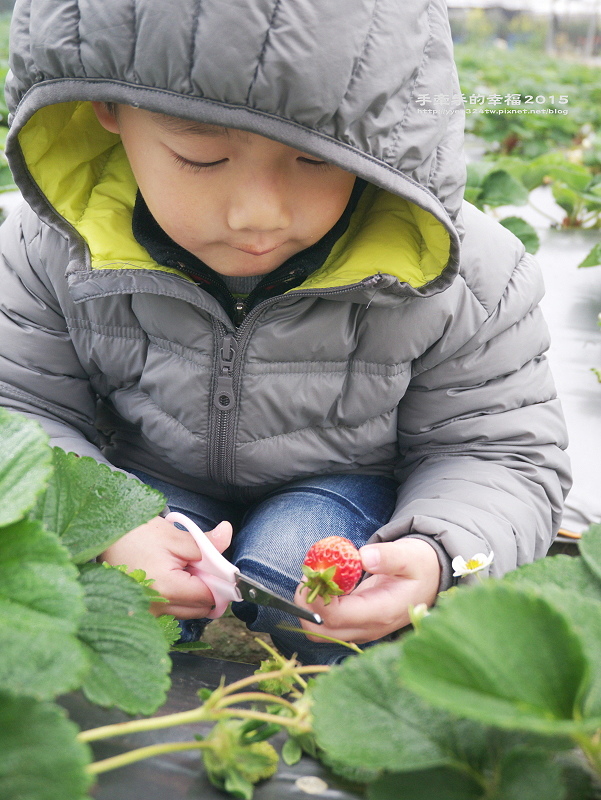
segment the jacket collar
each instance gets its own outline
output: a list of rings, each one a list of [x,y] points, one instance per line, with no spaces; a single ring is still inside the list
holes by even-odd
[[[151,214],[140,192],[138,190],[132,217],[132,231],[135,238],[158,264],[180,270],[190,277],[221,304],[230,318],[234,319],[236,301],[219,274],[168,236]],[[355,182],[348,204],[337,222],[319,241],[288,259],[276,269],[266,275],[251,292],[245,302],[246,312],[262,301],[297,287],[324,264],[334,245],[347,229],[352,215],[367,184],[359,177]]]

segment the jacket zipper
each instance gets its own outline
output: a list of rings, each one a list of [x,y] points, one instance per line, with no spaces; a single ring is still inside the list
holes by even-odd
[[[216,482],[224,484],[229,482],[233,459],[231,455],[231,444],[235,422],[236,397],[233,378],[238,344],[234,334],[227,332],[223,335],[224,327],[220,324],[220,338],[217,342],[217,357],[216,378],[213,391],[212,404],[216,411],[212,413],[213,423],[210,429],[212,442],[209,454],[209,473]]]
[[[233,386],[233,371],[237,348],[237,341],[233,334],[229,333],[222,338],[218,354],[218,372],[215,390],[213,400],[214,404],[219,411],[226,412],[230,411],[235,405],[235,398]]]
[[[208,458],[208,473],[211,478],[222,485],[234,485],[234,455],[239,383],[246,348],[255,322],[266,307],[282,299],[282,295],[264,299],[245,316],[242,309],[241,323],[235,333],[229,331],[222,323],[218,323],[218,337],[216,343],[216,365],[212,404],[213,410],[212,417],[213,421],[209,428],[210,434],[210,442]],[[327,296],[346,293],[353,286],[346,286],[327,290],[320,289],[299,291],[298,295],[303,297],[318,296]],[[376,286],[379,281],[378,275],[353,285]]]
[[[233,320],[236,327],[239,327],[243,322],[247,312],[247,301],[243,300],[239,300],[235,302],[234,309]]]

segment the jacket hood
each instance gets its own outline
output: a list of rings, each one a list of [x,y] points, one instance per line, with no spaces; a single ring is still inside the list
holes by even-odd
[[[393,218],[410,217],[421,233],[420,251],[432,241],[438,266],[426,263],[414,285],[433,280],[430,290],[442,290],[457,273],[461,227],[459,217],[465,170],[462,154],[463,115],[444,0],[420,0],[408,4],[389,0],[272,0],[230,0],[226,2],[187,0],[138,0],[134,4],[116,0],[16,0],[11,29],[11,67],[5,88],[12,122],[6,154],[24,196],[41,217],[57,228],[56,212],[88,240],[86,225],[101,225],[116,193],[127,210],[131,205],[132,179],[119,140],[96,123],[88,101],[98,100],[125,103],[168,114],[247,130],[272,138],[333,163],[384,189],[377,202],[393,207]],[[144,266],[143,253],[120,250],[120,259]],[[96,255],[96,266],[112,261],[109,252]],[[385,191],[403,200],[402,204],[386,198]]]

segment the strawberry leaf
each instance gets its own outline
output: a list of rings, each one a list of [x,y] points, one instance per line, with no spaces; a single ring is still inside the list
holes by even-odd
[[[346,659],[336,670],[317,679],[311,693],[314,703],[314,731],[318,746],[327,753],[329,759],[340,762],[350,767],[366,767],[376,770],[410,770],[446,764],[452,755],[447,752],[449,742],[455,734],[450,715],[429,706],[419,698],[401,687],[397,676],[400,653],[399,645],[395,643],[376,647],[367,651],[359,658]],[[475,726],[472,722],[464,726],[469,730]],[[340,735],[341,730],[345,731],[345,736]]]
[[[292,766],[299,762],[302,756],[303,751],[301,746],[297,740],[293,738],[288,738],[283,745],[281,752],[282,759],[287,766]]]
[[[41,699],[49,699],[80,685],[82,676],[88,665],[82,648],[76,637],[78,620],[84,612],[82,591],[77,579],[77,569],[69,563],[68,553],[55,536],[45,532],[37,522],[22,521],[2,529],[0,536],[0,635],[2,657],[0,661],[0,686],[7,690]]]
[[[37,496],[43,491],[52,471],[51,450],[48,444],[48,438],[39,425],[33,421],[5,409],[0,409],[0,425],[2,432],[0,439],[0,526],[5,526],[22,518],[34,506]]]
[[[596,577],[598,581],[601,581],[601,524],[593,524],[583,533],[582,538],[579,544],[579,548],[582,558],[586,565]]]
[[[534,587],[551,586],[576,592],[582,596],[601,602],[601,582],[588,567],[583,558],[561,554],[543,558],[529,564],[522,565],[518,569],[506,574],[502,581],[520,587]]]
[[[559,751],[571,752],[574,743],[567,737],[540,736],[529,732],[506,731],[484,726],[478,722],[459,718],[433,707],[401,685],[397,674],[404,660],[402,641],[373,647],[358,658],[347,660],[330,672],[317,678],[311,690],[314,731],[322,760],[338,773],[350,779],[354,777],[369,781],[368,798],[375,800],[426,800],[442,798],[461,800],[490,797],[533,800],[548,794],[536,794],[540,784],[532,781],[547,770],[548,779],[540,777],[542,787],[554,781],[548,796],[556,800],[564,797],[563,776],[555,765]],[[505,791],[496,793],[497,780]],[[531,794],[525,792],[530,779]]]
[[[125,533],[155,517],[163,510],[165,503],[162,495],[146,485],[88,457],[78,458],[74,453],[66,453],[58,448],[53,448],[54,472],[46,492],[37,505],[34,516],[41,521],[46,529],[55,532],[69,550],[74,561],[81,564],[95,557]]]
[[[152,586],[156,579],[151,578],[147,578],[145,570],[138,568],[131,570],[128,569],[127,565],[112,565],[103,560],[102,566],[108,569],[116,569],[127,575],[134,580],[143,588],[144,592],[150,603],[169,603],[168,599],[164,597],[156,590]]]
[[[76,740],[78,728],[67,719],[63,710],[52,704],[39,702],[29,698],[0,695],[0,797],[42,800],[82,800],[91,781],[84,768],[91,761],[89,748]]]
[[[433,769],[385,775],[369,787],[368,800],[396,800],[400,797],[406,800],[483,800],[493,797],[503,800],[538,800],[543,797],[547,800],[565,800],[566,792],[561,766],[555,762],[549,753],[517,749],[504,754],[498,761],[494,775],[478,775],[450,767],[438,767]]]
[[[431,769],[397,774],[386,774],[369,787],[368,800],[397,800],[401,797],[405,800],[430,800],[434,797],[438,800],[485,800],[484,789],[473,776],[461,773],[449,767],[439,767]]]
[[[170,660],[168,656],[168,643],[161,626],[148,610],[148,601],[143,588],[130,577],[115,569],[105,569],[99,564],[87,564],[81,570],[81,581],[84,588],[87,611],[80,623],[79,636],[91,661],[91,669],[83,682],[83,690],[90,701],[102,706],[116,706],[131,714],[142,713],[151,714],[164,702],[169,683]]]
[[[178,641],[181,635],[181,631],[177,621],[173,615],[162,615],[156,619],[162,630],[168,645],[171,647]]]
[[[404,684],[434,704],[455,713],[490,724],[552,734],[580,732],[601,726],[601,708],[596,701],[592,710],[583,716],[583,701],[591,687],[591,664],[583,638],[572,623],[568,606],[564,614],[550,598],[505,584],[490,581],[467,591],[459,592],[424,620],[419,632],[408,635],[403,641],[401,672]],[[578,606],[581,611],[586,606],[596,610],[601,604],[588,599]]]
[[[590,251],[581,263],[577,264],[579,268],[597,266],[601,264],[601,243],[597,242]]]

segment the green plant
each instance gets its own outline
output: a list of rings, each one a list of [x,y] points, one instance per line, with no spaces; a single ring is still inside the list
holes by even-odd
[[[191,650],[191,645],[172,646],[180,634],[173,616],[154,618],[148,606],[161,600],[143,571],[96,563],[95,558],[124,533],[157,515],[165,507],[162,495],[137,481],[92,460],[51,448],[39,424],[0,408],[0,718],[0,797],[4,800],[82,800],[97,774],[135,761],[180,749],[192,749],[204,754],[208,778],[237,797],[251,798],[254,783],[274,773],[278,756],[266,739],[283,728],[302,741],[310,736],[309,707],[302,694],[307,685],[301,674],[328,668],[304,668],[269,649],[272,660],[260,674],[227,687],[201,692],[203,704],[178,716],[143,719],[81,733],[54,701],[57,696],[80,688],[90,702],[105,707],[117,707],[130,714],[152,714],[163,704],[170,682],[168,649]],[[109,736],[203,720],[217,723],[206,739],[146,747],[95,763],[87,743]],[[294,702],[271,693],[245,691],[259,681],[294,694]],[[285,751],[287,759],[300,757],[298,742],[292,738]],[[254,703],[252,708],[232,708],[248,702]]]
[[[529,50],[513,48],[509,51],[490,49],[485,60],[480,50],[469,45],[458,45],[455,53],[466,110],[466,129],[488,144],[487,154],[481,162],[469,165],[466,199],[487,211],[503,205],[531,205],[530,192],[542,184],[550,184],[555,202],[565,211],[563,217],[549,219],[553,227],[576,228],[601,228],[601,144],[597,132],[601,127],[601,96],[599,68],[539,55],[534,61]],[[539,245],[537,232],[519,216],[499,220],[520,238],[529,252],[535,253]],[[601,245],[596,245],[579,266],[591,266],[601,263]]]
[[[282,749],[282,757],[287,764],[293,764],[301,758],[303,748],[315,753],[311,724],[311,702],[303,674],[329,671],[327,666],[301,666],[293,659],[286,660],[263,642],[272,657],[256,674],[214,690],[202,689],[197,693],[203,702],[196,708],[174,714],[125,722],[80,732],[78,742],[93,742],[109,737],[122,736],[192,723],[213,722],[214,726],[206,737],[198,735],[189,742],[170,742],[142,747],[90,764],[87,769],[90,774],[98,774],[151,757],[181,750],[195,750],[203,756],[207,775],[214,785],[244,800],[252,800],[254,784],[275,774],[279,758],[275,750],[266,740],[281,730],[288,731],[288,738]],[[254,684],[267,685],[272,692],[249,690]]]
[[[534,205],[530,193],[539,186],[550,185],[555,201],[564,211],[563,218],[549,217],[553,227],[597,229],[601,228],[601,175],[592,173],[590,169],[582,164],[574,163],[561,153],[553,152],[528,161],[515,156],[490,157],[468,165],[465,198],[485,211],[508,205]],[[535,253],[539,245],[538,235],[532,226],[520,217],[512,216],[500,220],[501,224],[510,229],[522,240],[528,252]],[[579,266],[591,266],[601,263],[601,244],[597,243]]]
[[[468,165],[465,198],[482,210],[487,211],[503,206],[512,205],[520,206],[527,204],[529,197],[529,192],[519,178],[501,164],[491,160],[483,160]],[[529,253],[534,253],[539,249],[540,241],[535,229],[522,218],[515,216],[510,216],[499,220],[502,225],[506,227],[520,239]]]
[[[83,768],[89,756],[86,748],[76,742],[76,729],[52,701],[58,695],[80,687],[91,701],[106,706],[116,705],[129,713],[150,713],[163,702],[169,683],[168,642],[158,621],[148,612],[148,599],[142,586],[121,571],[89,562],[122,534],[159,513],[165,503],[160,494],[88,458],[80,458],[49,447],[46,436],[36,423],[0,408],[0,641],[0,727],[3,744],[0,748],[0,797],[81,798],[89,781]]]
[[[503,578],[464,588],[442,598],[437,608],[419,622],[418,628],[396,643],[377,647],[363,657],[351,660],[317,680],[313,689],[315,738],[328,759],[343,771],[372,770],[366,793],[370,800],[386,800],[401,796],[404,800],[478,798],[489,800],[535,800],[582,800],[593,797],[594,783],[601,778],[601,526],[593,526],[583,538],[580,557],[554,556],[523,567]]]
[[[486,141],[490,151],[532,158],[557,150],[581,145],[583,138],[601,127],[601,84],[599,80],[600,68],[538,54],[534,59],[530,49],[515,47],[508,51],[489,47],[484,58],[481,48],[466,44],[456,46],[455,53],[461,87],[466,99],[467,130]],[[483,106],[474,101],[478,96],[484,97]],[[500,98],[492,106],[487,98]]]
[[[80,732],[53,699],[80,686],[91,702],[147,715],[160,707],[169,681],[168,649],[176,633],[149,614],[148,604],[158,599],[144,573],[89,562],[119,535],[161,511],[164,498],[146,487],[89,459],[51,449],[38,425],[20,416],[0,409],[0,796],[7,799],[82,800],[96,775],[152,756],[190,749],[203,755],[209,779],[236,797],[251,799],[254,783],[274,773],[277,756],[267,741],[276,731],[288,731],[281,757],[293,765],[305,751],[364,789],[369,800],[468,800],[587,800],[601,772],[601,524],[583,536],[579,557],[556,556],[522,567],[500,580],[488,580],[446,593],[430,613],[413,613],[415,630],[395,642],[374,647],[336,667],[300,666],[263,643],[270,656],[256,674],[215,690],[201,690],[199,707],[172,715],[140,719]],[[215,724],[208,736],[142,747],[93,763],[88,744],[105,738],[203,721]],[[480,556],[457,564],[456,574],[471,575],[486,564]]]

